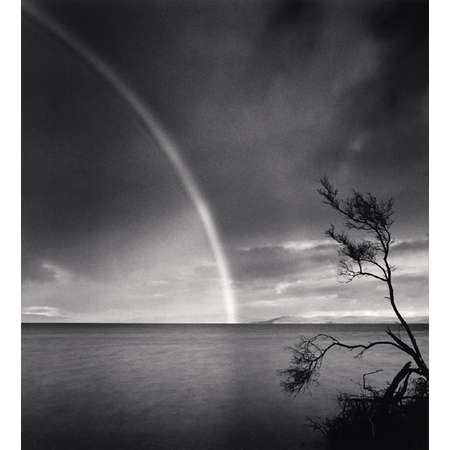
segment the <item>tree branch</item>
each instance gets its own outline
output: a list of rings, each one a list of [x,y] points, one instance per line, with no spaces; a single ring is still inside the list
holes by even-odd
[[[324,358],[329,351],[334,348],[343,348],[351,351],[356,350],[360,350],[354,357],[356,358],[361,357],[367,351],[375,346],[384,345],[389,345],[401,350],[403,349],[393,341],[377,341],[371,342],[367,345],[361,344],[352,345],[343,343],[332,336],[322,333],[311,337],[301,337],[299,341],[296,345],[288,347],[291,352],[291,359],[289,367],[278,373],[285,378],[281,381],[281,385],[286,392],[296,395],[306,389],[310,384],[318,382],[321,366]],[[324,340],[331,341],[328,345],[322,347],[319,343]]]
[[[389,263],[390,246],[392,239],[390,228],[394,223],[392,219],[393,211],[393,199],[379,200],[372,193],[362,194],[354,189],[351,196],[345,199],[339,199],[338,190],[332,186],[327,177],[322,177],[321,186],[318,190],[324,202],[346,218],[345,225],[347,229],[368,233],[373,240],[368,239],[358,242],[350,238],[347,233],[336,231],[333,225],[325,233],[340,245],[339,253],[342,257],[339,266],[339,274],[349,281],[361,277],[370,277],[386,283],[389,294],[388,298],[394,312],[400,323],[407,333],[412,346],[412,348],[392,333],[391,338],[408,354],[413,357],[424,376],[428,379],[428,368],[422,356],[413,332],[396,306],[392,277],[393,267]],[[382,275],[368,270],[367,265],[372,265],[378,269]]]

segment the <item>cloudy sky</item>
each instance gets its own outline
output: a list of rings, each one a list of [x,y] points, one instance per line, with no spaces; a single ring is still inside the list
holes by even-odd
[[[395,276],[399,305],[409,318],[428,314],[428,5],[422,1],[348,0],[301,1],[149,0],[37,0],[24,3],[76,37],[128,85],[159,121],[180,150],[206,200],[228,260],[238,319],[245,322],[288,315],[339,320],[347,315],[371,318],[390,316],[383,286],[369,280],[339,284],[336,273],[336,248],[322,233],[336,217],[321,202],[316,192],[319,178],[326,173],[344,194],[355,188],[395,199]],[[23,321],[225,322],[226,318],[222,289],[215,259],[200,218],[175,169],[132,109],[91,66],[33,15],[25,13],[22,22],[22,220]]]

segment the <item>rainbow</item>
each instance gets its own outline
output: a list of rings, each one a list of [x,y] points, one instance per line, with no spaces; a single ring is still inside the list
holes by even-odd
[[[120,77],[115,71],[92,50],[68,29],[48,15],[26,2],[22,2],[22,11],[32,20],[44,28],[72,50],[83,60],[105,81],[110,85],[113,89],[132,109],[143,123],[148,133],[156,142],[158,146],[165,154],[178,176],[184,189],[191,200],[201,221],[215,260],[220,280],[227,322],[232,323],[237,322],[235,295],[231,285],[231,276],[228,262],[211,209],[205,197],[180,151],[151,111],[151,110],[139,97]]]

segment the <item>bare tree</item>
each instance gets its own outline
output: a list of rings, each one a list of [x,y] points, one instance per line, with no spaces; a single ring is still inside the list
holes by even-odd
[[[324,202],[344,218],[345,231],[336,231],[334,224],[326,231],[326,235],[339,244],[339,275],[348,282],[360,278],[372,278],[385,285],[387,294],[385,298],[389,301],[402,329],[406,332],[407,340],[387,327],[386,331],[387,338],[366,344],[348,345],[329,335],[321,334],[311,337],[303,337],[291,348],[291,361],[289,367],[281,372],[283,378],[282,385],[285,390],[294,394],[301,392],[312,383],[317,382],[323,360],[327,353],[334,348],[342,348],[352,351],[357,351],[355,357],[359,357],[372,348],[379,346],[391,346],[404,353],[411,359],[398,372],[384,393],[384,401],[400,400],[406,392],[411,375],[416,374],[428,380],[429,374],[428,367],[423,358],[412,329],[397,308],[393,280],[394,268],[390,262],[390,254],[393,241],[391,233],[393,210],[393,199],[380,200],[370,193],[363,194],[354,190],[351,196],[345,199],[340,198],[337,191],[325,176],[321,181],[321,188],[317,190]],[[362,237],[358,240],[353,237],[356,233]]]

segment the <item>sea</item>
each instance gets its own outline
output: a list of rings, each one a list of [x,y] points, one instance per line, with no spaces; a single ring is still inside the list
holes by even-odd
[[[51,450],[138,450],[257,450],[324,449],[323,435],[311,428],[309,421],[332,416],[337,412],[337,397],[340,392],[361,392],[362,374],[382,370],[366,377],[366,383],[382,388],[407,360],[399,351],[388,346],[375,347],[361,358],[355,358],[355,353],[340,349],[330,352],[324,362],[318,384],[303,394],[291,396],[281,390],[279,370],[287,367],[290,355],[288,346],[295,344],[299,337],[327,333],[349,344],[365,343],[382,338],[386,326],[381,324],[241,324],[237,325],[151,324],[22,324],[22,449]],[[413,330],[427,360],[428,356],[428,324],[415,324]]]

